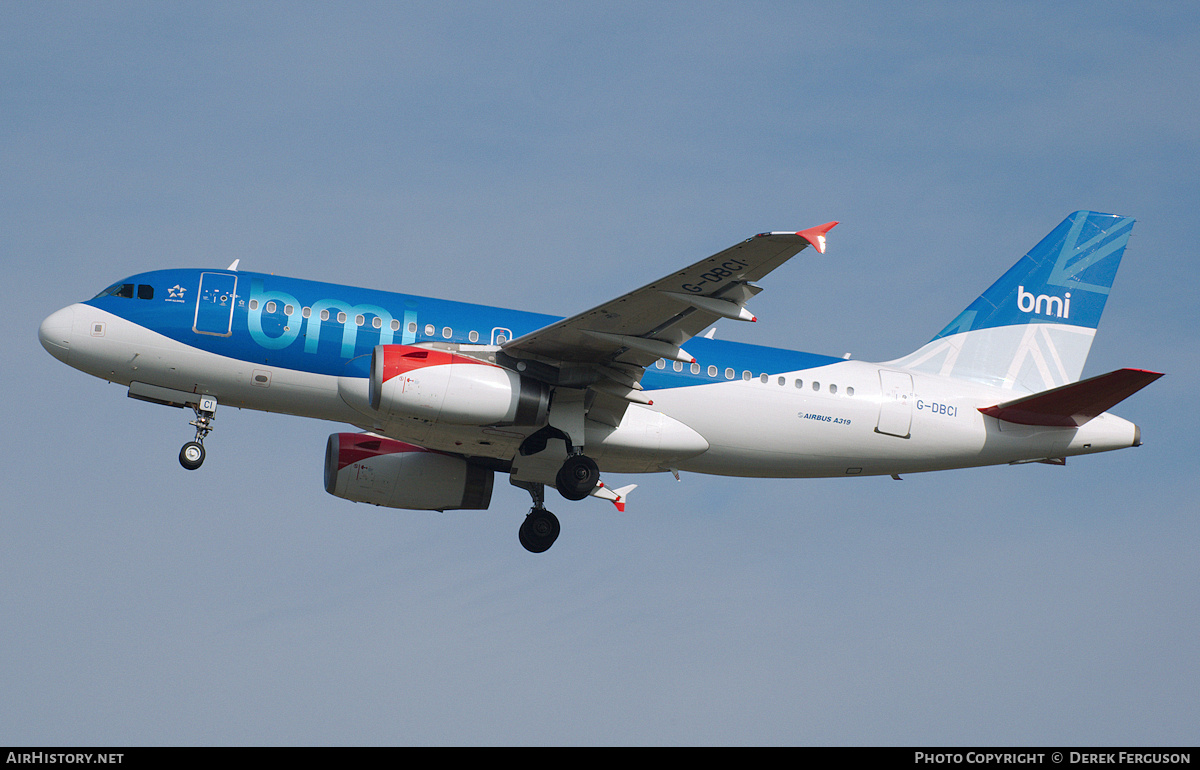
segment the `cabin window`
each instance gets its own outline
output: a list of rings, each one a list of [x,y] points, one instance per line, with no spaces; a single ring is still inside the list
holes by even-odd
[[[305,307],[301,309],[303,318],[308,319],[311,315],[311,307]]]
[[[390,329],[394,332],[399,331],[400,327],[400,321],[396,319],[392,319],[390,323]]]
[[[742,373],[742,377],[743,381],[749,381],[752,379],[752,375],[750,371],[744,370]]]
[[[265,312],[269,314],[273,314],[276,310],[276,303],[273,301],[268,301],[265,307]]]
[[[683,363],[679,361],[674,361],[672,367],[674,371],[678,372],[682,371],[683,367]]]
[[[360,327],[365,324],[365,316],[361,314],[357,314],[355,318],[355,325]]]
[[[427,324],[424,329],[424,335],[430,337],[434,336],[435,332],[435,327],[431,324]]]
[[[322,309],[320,312],[320,321],[328,321],[330,317],[329,309]]]
[[[710,365],[707,370],[708,376],[713,377],[718,377],[718,368],[714,365]]]
[[[660,359],[655,362],[656,368],[660,369],[664,369],[666,365],[665,360]]]
[[[854,388],[850,386],[849,385],[846,389],[846,395],[851,398],[854,394]]]
[[[471,330],[468,335],[468,338],[471,343],[477,343],[479,339],[479,334],[476,330]]]
[[[801,379],[796,379],[795,382],[795,387],[798,389],[803,387],[803,380]]]
[[[763,384],[767,383],[769,379],[769,375],[766,373],[764,373],[760,375],[760,380]]]
[[[786,382],[786,378],[782,376],[778,377],[778,385],[780,386],[784,386]]]
[[[294,313],[295,309],[293,305],[287,303],[284,308],[284,312],[285,316],[291,317]]]
[[[829,391],[832,395],[837,393],[837,388],[836,384],[830,384],[829,387]]]
[[[733,368],[725,368],[725,376],[727,380],[733,380],[735,376],[735,372]]]
[[[417,324],[414,322],[409,322],[407,327],[408,333],[416,334],[417,330]]]
[[[815,391],[819,391],[820,389],[820,383],[816,381],[813,381],[812,385],[812,389]]]
[[[382,329],[382,320],[379,316],[375,316],[372,321],[373,328],[378,329]]]
[[[442,334],[443,338],[448,339],[452,338],[452,331],[451,327],[444,327],[442,330]]]
[[[345,324],[347,319],[347,314],[344,312],[338,312],[337,319],[338,323]]]
[[[690,370],[692,374],[699,374],[701,370],[700,364],[696,363],[692,363],[690,366]]]

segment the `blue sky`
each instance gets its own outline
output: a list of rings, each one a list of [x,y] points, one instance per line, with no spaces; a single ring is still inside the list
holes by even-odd
[[[0,519],[0,744],[882,744],[1195,745],[1200,717],[1200,580],[1192,387],[1198,369],[1195,226],[1200,200],[1200,51],[1192,40],[1200,12],[1188,4],[874,3],[378,3],[0,3],[0,252],[11,286],[4,315],[0,461],[9,494]],[[126,398],[123,390],[64,367],[41,350],[35,334],[41,318],[134,272],[162,267],[241,267],[566,315],[594,305],[759,232],[840,220],[824,256],[807,251],[765,280],[754,325],[720,325],[719,337],[871,360],[894,358],[923,344],[1067,214],[1086,207],[1139,219],[1084,375],[1132,365],[1168,374],[1115,410],[1143,427],[1144,447],[1069,462],[879,479],[794,481],[642,476],[625,515],[598,501],[552,502],[564,534],[541,558],[521,550],[515,534],[529,497],[499,480],[490,511],[436,514],[353,506],[322,491],[321,464],[329,423],[221,409],[203,470],[188,474],[175,460],[190,416]]]

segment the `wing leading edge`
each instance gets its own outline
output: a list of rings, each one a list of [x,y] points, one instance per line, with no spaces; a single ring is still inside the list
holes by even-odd
[[[582,313],[567,318],[504,344],[502,350],[512,358],[538,361],[553,366],[578,364],[598,366],[596,380],[606,375],[625,384],[636,383],[642,369],[660,358],[690,362],[695,361],[681,346],[720,318],[750,321],[757,320],[744,305],[763,289],[753,284],[809,245],[824,253],[826,233],[838,223],[834,221],[802,231],[762,233],[663,278]]]

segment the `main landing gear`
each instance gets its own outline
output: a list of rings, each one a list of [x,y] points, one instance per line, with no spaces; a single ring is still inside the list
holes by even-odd
[[[513,484],[527,490],[531,496],[533,505],[519,529],[519,539],[523,547],[534,553],[542,553],[549,549],[560,534],[560,523],[556,516],[544,507],[545,486],[539,482],[513,480]],[[592,493],[599,484],[599,469],[595,461],[583,454],[575,454],[568,457],[557,473],[555,486],[563,497],[574,501],[583,499]]]
[[[600,472],[597,462],[582,453],[582,446],[559,427],[551,424],[531,435],[522,443],[510,474],[510,483],[529,492],[533,505],[520,527],[519,538],[522,545],[531,552],[540,553],[550,548],[560,533],[560,522],[544,505],[545,488],[553,477],[554,486],[563,497],[572,501],[578,501],[601,491]],[[581,400],[578,421],[578,435],[582,435],[583,412]],[[610,494],[602,498],[617,502],[622,498],[616,494]],[[556,440],[556,445],[548,449],[547,442],[552,439]],[[561,440],[565,446],[561,449],[557,446],[557,440]]]
[[[213,430],[212,423],[215,418],[215,412],[217,405],[217,400],[210,396],[202,396],[197,404],[191,405],[197,418],[189,423],[196,428],[195,439],[183,445],[179,454],[179,461],[182,467],[189,470],[199,469],[205,458],[205,452],[203,442],[206,436]]]
[[[544,508],[544,485],[535,483],[521,483],[517,485],[527,490],[532,497],[533,505],[519,529],[519,539],[523,547],[534,553],[542,553],[551,547],[560,533],[560,524],[556,516]]]
[[[556,476],[556,487],[562,496],[573,501],[581,500],[588,496],[596,487],[599,482],[599,468],[595,461],[583,454],[573,454],[566,459]]]

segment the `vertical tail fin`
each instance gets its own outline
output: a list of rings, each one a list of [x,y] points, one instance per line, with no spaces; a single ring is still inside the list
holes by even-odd
[[[1032,393],[1078,381],[1135,219],[1082,210],[1070,215],[928,343],[910,355],[891,363],[914,370],[971,380]]]

